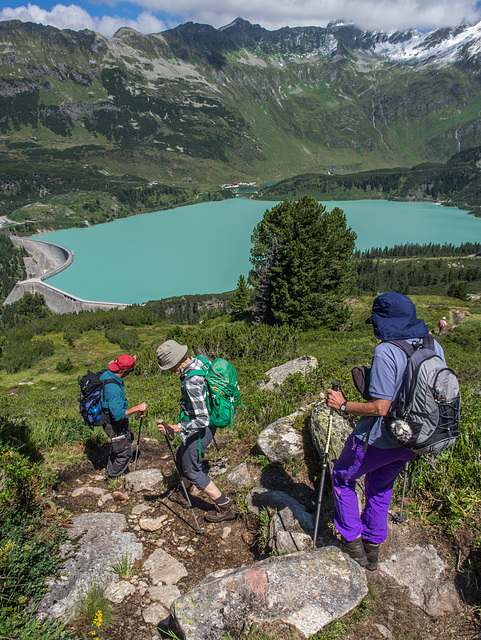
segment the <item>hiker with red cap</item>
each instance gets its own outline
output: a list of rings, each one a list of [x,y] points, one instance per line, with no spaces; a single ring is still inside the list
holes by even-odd
[[[113,361],[109,363],[108,368],[100,376],[101,381],[114,379],[115,384],[104,384],[102,396],[102,409],[109,418],[103,428],[111,441],[111,451],[107,466],[107,477],[111,479],[116,478],[127,472],[132,455],[131,445],[134,438],[132,430],[129,424],[129,416],[135,413],[141,415],[147,410],[147,404],[144,402],[129,409],[124,388],[124,378],[134,370],[136,361],[134,357],[127,354],[123,354]]]

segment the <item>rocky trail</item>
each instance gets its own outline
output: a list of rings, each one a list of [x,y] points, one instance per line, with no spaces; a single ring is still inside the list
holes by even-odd
[[[257,443],[242,444],[228,455],[226,467],[216,466],[217,451],[211,452],[211,472],[237,504],[238,519],[214,525],[204,521],[203,513],[212,507],[199,495],[194,493],[193,504],[202,532],[198,532],[192,512],[166,500],[166,492],[175,482],[175,468],[165,442],[143,439],[136,471],[113,484],[105,482],[103,472],[107,448],[100,451],[95,461],[62,471],[52,501],[72,514],[69,541],[63,547],[65,566],[60,577],[49,582],[51,590],[38,609],[46,616],[71,617],[80,593],[94,583],[100,584],[117,609],[117,620],[100,634],[107,640],[157,640],[164,636],[171,605],[180,619],[195,618],[194,628],[183,626],[186,640],[209,640],[245,637],[251,624],[243,625],[248,616],[273,638],[306,638],[324,625],[351,610],[368,594],[360,608],[340,621],[344,628],[336,638],[363,640],[385,638],[401,639],[472,640],[481,638],[474,608],[468,605],[473,586],[468,567],[469,546],[458,545],[425,524],[410,522],[389,525],[389,538],[381,549],[379,571],[367,573],[340,553],[326,513],[321,528],[323,550],[312,552],[312,526],[318,492],[306,472],[274,461],[261,468],[248,453],[262,442],[261,436]],[[132,575],[121,579],[111,568],[126,554],[134,561]],[[319,562],[312,577],[302,574],[296,564],[304,558]],[[271,525],[263,526],[258,514],[261,505],[271,505]],[[300,586],[295,582],[322,586],[317,593],[293,593]],[[324,604],[324,614],[313,610],[312,601],[318,606],[326,593],[334,600]],[[282,448],[283,430],[289,433],[291,419],[277,426]],[[312,461],[315,454],[312,446],[304,445],[303,455]],[[298,610],[284,612],[286,601],[298,602]],[[77,620],[74,628],[87,634],[91,629]],[[226,441],[222,435],[217,439],[222,451]],[[195,601],[195,612],[184,610]],[[245,593],[246,579],[250,586],[248,598]],[[276,559],[269,551],[283,554]],[[400,505],[393,504],[393,516]]]

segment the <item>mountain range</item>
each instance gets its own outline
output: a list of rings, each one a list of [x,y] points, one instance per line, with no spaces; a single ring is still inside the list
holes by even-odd
[[[12,178],[12,167],[27,169],[29,162],[49,162],[60,169],[69,162],[114,174],[128,173],[165,183],[213,185],[235,180],[275,180],[308,171],[340,173],[444,161],[459,151],[481,145],[481,23],[423,33],[413,30],[391,33],[364,31],[351,24],[335,22],[325,27],[294,27],[270,31],[239,18],[222,28],[190,23],[156,34],[145,35],[124,27],[111,38],[86,30],[79,32],[17,21],[0,22],[0,167],[5,176]]]

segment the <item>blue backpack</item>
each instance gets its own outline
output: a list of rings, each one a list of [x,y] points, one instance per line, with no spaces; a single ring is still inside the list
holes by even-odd
[[[89,371],[82,377],[78,378],[80,388],[79,409],[85,424],[91,427],[104,425],[108,421],[108,417],[103,410],[101,404],[101,396],[106,384],[114,383],[120,386],[120,382],[114,378],[109,378],[101,381],[100,376],[107,370],[104,369],[96,373]]]

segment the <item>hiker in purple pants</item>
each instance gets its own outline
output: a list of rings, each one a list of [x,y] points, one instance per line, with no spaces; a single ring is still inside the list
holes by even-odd
[[[407,364],[407,357],[402,348],[387,341],[394,340],[404,340],[414,345],[430,334],[425,323],[417,318],[415,306],[408,297],[396,292],[379,295],[374,301],[371,316],[375,335],[382,341],[376,348],[373,356],[369,387],[370,400],[366,402],[348,402],[342,392],[329,389],[327,393],[327,403],[329,407],[343,412],[361,416],[334,466],[332,477],[334,500],[334,523],[341,536],[341,550],[369,570],[377,570],[379,546],[387,538],[387,519],[394,482],[406,462],[414,458],[414,453],[401,447],[385,425],[385,417],[396,405],[401,388]],[[356,480],[365,474],[365,505],[361,515],[355,489]],[[444,359],[444,354],[440,345],[434,340],[434,351]]]

